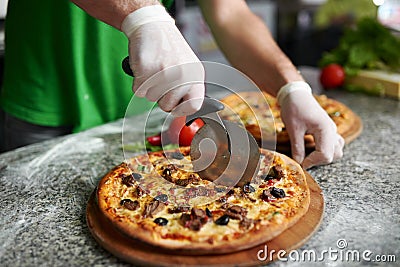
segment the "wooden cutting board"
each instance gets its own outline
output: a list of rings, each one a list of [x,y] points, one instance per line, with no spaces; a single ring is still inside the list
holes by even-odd
[[[269,251],[276,250],[274,251],[284,250],[288,253],[293,250],[303,245],[315,232],[318,228],[323,218],[324,206],[324,200],[322,192],[319,186],[307,172],[306,174],[308,183],[310,190],[311,202],[308,212],[294,225],[272,240],[253,248],[228,254],[196,256],[182,255],[174,254],[169,251],[165,251],[128,238],[117,231],[103,215],[99,211],[95,198],[94,192],[88,202],[86,216],[88,227],[97,242],[107,250],[119,258],[137,266],[166,266],[170,267],[174,266],[257,266],[264,265],[270,261],[269,256],[265,259],[259,260],[257,254],[264,258],[265,247]]]

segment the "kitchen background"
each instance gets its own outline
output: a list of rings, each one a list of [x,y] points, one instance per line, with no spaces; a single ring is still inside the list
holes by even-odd
[[[400,30],[400,0],[248,0],[249,7],[265,21],[281,48],[297,66],[316,66],[323,52],[331,50],[336,46],[345,26],[349,25],[362,16],[378,17],[378,20],[398,34]],[[224,57],[217,47],[200,13],[195,0],[176,0],[174,11],[178,25],[188,42],[201,60],[227,63]],[[0,0],[0,86],[2,81],[4,58],[4,26],[6,22],[6,13],[8,0]]]

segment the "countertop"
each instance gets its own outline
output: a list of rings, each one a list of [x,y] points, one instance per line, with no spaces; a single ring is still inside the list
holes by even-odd
[[[123,155],[121,147],[121,135],[122,121],[121,120],[80,133],[66,136],[15,150],[0,155],[0,266],[129,266],[99,246],[90,233],[85,218],[85,211],[88,199],[100,179],[109,169],[123,161]],[[395,100],[345,92],[329,92],[328,96],[338,100],[352,108],[362,119],[364,126],[361,136],[345,147],[344,156],[340,161],[330,165],[314,168],[308,171],[318,183],[323,191],[326,206],[322,223],[319,229],[298,252],[313,250],[320,256],[326,250],[333,250],[346,251],[356,251],[360,254],[366,251],[371,251],[366,256],[374,261],[376,255],[391,261],[396,257],[396,262],[386,263],[392,266],[400,264],[400,102]],[[331,266],[374,264],[361,259],[348,261],[343,257],[325,257],[318,263],[307,262],[307,266],[324,264]],[[289,260],[289,262],[278,261],[269,266],[303,266],[305,262]],[[135,119],[139,122],[143,119],[139,116]]]

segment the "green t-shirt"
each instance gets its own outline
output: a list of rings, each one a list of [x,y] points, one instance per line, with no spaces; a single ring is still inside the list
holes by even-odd
[[[6,22],[4,77],[3,86],[0,98],[0,104],[5,111],[16,117],[34,124],[46,126],[73,126],[75,132],[79,131],[123,117],[127,106],[132,96],[132,78],[122,72],[121,63],[122,59],[128,55],[128,42],[123,33],[91,17],[68,0],[9,0]],[[141,113],[153,104],[144,99],[135,98],[135,105],[137,113]],[[172,1],[163,1],[166,6],[171,5]]]

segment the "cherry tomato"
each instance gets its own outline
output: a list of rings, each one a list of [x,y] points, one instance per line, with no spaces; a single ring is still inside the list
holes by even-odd
[[[327,89],[335,88],[343,85],[345,78],[345,73],[343,67],[338,64],[332,63],[322,68],[321,74],[320,77],[320,81],[323,87]]]
[[[162,144],[161,138],[161,134],[157,134],[157,135],[147,137],[146,139],[149,143],[150,145],[157,146],[161,146]]]
[[[169,140],[173,143],[179,142],[179,145],[184,146],[190,146],[190,145],[195,134],[204,124],[204,122],[200,119],[196,119],[196,120],[192,122],[190,126],[185,126],[186,117],[182,116],[184,117],[176,117],[171,123],[169,128],[167,132]]]

